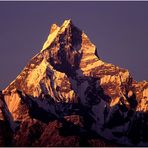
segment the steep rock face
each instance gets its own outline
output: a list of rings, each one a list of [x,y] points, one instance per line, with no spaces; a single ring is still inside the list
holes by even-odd
[[[73,114],[82,116],[84,120],[84,129],[94,131],[98,134],[109,140],[113,140],[118,143],[125,144],[129,144],[133,145],[137,144],[141,145],[147,142],[147,116],[148,82],[145,81],[137,83],[126,69],[119,68],[119,67],[105,62],[100,59],[97,54],[97,50],[94,44],[89,39],[86,34],[74,25],[71,20],[66,20],[60,28],[55,24],[52,25],[49,36],[43,46],[42,50],[36,55],[35,55],[23,70],[11,84],[7,88],[3,90],[3,97],[4,109],[2,109],[2,120],[8,119],[8,114],[10,115],[8,124],[10,125],[13,132],[17,131],[17,133],[21,138],[21,130],[25,122],[29,126],[31,120],[38,119],[40,125],[44,127],[44,124],[60,119]],[[19,132],[17,129],[17,122],[19,122]],[[20,141],[16,138],[14,143],[18,143]],[[22,145],[28,146],[25,140]],[[137,133],[133,131],[138,128],[139,129]],[[38,138],[41,136],[40,140],[44,134],[40,134]],[[134,134],[136,138],[131,137]],[[145,132],[143,129],[145,126]],[[28,145],[32,145],[34,142]],[[20,144],[15,144],[19,146]]]

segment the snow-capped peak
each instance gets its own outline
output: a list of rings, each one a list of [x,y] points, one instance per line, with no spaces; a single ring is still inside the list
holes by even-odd
[[[65,20],[63,24],[60,26],[62,27],[60,27],[55,24],[52,25],[50,31],[50,33],[46,41],[43,46],[42,50],[39,52],[41,52],[48,48],[54,40],[58,35],[59,34],[60,34],[65,31],[66,28],[71,24],[72,24],[72,22],[70,18],[69,20]]]

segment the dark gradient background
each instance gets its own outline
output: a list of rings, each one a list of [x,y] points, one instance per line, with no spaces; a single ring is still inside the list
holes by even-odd
[[[0,89],[5,88],[21,71],[28,62],[30,58],[41,50],[42,46],[48,35],[51,24],[54,23],[61,25],[65,19],[71,18],[74,24],[84,31],[88,35],[90,39],[97,47],[99,56],[105,61],[112,63],[121,67],[129,69],[129,70],[135,78],[135,79],[139,81],[144,79],[148,80],[148,2],[0,2]]]

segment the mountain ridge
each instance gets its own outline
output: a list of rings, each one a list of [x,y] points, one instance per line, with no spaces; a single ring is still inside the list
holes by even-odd
[[[128,71],[112,64],[107,63],[101,60],[97,53],[97,48],[89,39],[86,34],[74,25],[71,20],[65,20],[63,24],[59,28],[57,25],[53,24],[51,28],[50,33],[40,52],[34,56],[31,60],[14,81],[13,81],[2,91],[1,98],[1,120],[6,122],[13,133],[11,139],[15,141],[14,146],[20,137],[22,126],[26,121],[26,126],[33,125],[33,120],[42,129],[45,125],[43,124],[49,124],[53,121],[57,120],[61,124],[65,124],[65,117],[68,116],[72,117],[76,114],[76,118],[82,118],[82,124],[80,120],[79,123],[83,125],[77,128],[85,132],[92,131],[101,136],[109,140],[112,140],[116,143],[130,145],[145,145],[148,129],[147,125],[148,95],[148,82],[136,82]],[[26,142],[22,140],[23,146],[28,146]],[[136,128],[139,127],[139,128],[138,132],[134,134]],[[23,134],[27,134],[24,129]],[[138,126],[140,122],[142,126]],[[132,137],[133,133],[136,137]],[[39,138],[43,133],[41,132]],[[22,144],[19,142],[18,146]],[[80,131],[79,136],[82,134]],[[143,129],[145,126],[145,132]],[[30,143],[34,145],[34,142]]]

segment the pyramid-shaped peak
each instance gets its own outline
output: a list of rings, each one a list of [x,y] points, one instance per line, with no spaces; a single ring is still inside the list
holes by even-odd
[[[65,20],[63,24],[62,25],[62,26],[67,27],[68,25],[72,25],[73,24],[71,19],[67,19],[69,20]]]
[[[64,32],[65,30],[66,29],[70,27],[75,27],[71,19],[67,20],[65,20],[60,29],[59,32],[60,33]]]
[[[41,52],[50,46],[51,44],[58,35],[63,33],[68,28],[76,28],[76,30],[80,30],[76,27],[75,27],[71,19],[67,19],[69,20],[65,20],[61,26],[60,28],[58,25],[54,24],[51,26],[50,33],[45,43],[44,44],[42,49]]]

